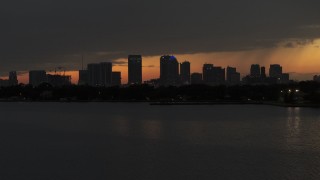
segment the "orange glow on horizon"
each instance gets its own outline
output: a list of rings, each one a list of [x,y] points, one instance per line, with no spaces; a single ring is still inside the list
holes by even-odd
[[[252,64],[259,64],[266,67],[268,73],[269,65],[272,64],[280,64],[283,68],[283,72],[294,73],[292,72],[305,74],[308,73],[311,75],[306,78],[311,78],[312,73],[316,74],[320,74],[320,38],[311,44],[306,45],[302,47],[289,48],[281,47],[277,48],[253,50],[249,51],[227,52],[204,53],[190,54],[181,54],[175,55],[179,62],[190,61],[191,65],[191,72],[202,72],[202,67],[204,63],[211,63],[217,66],[221,66],[225,68],[228,66],[236,67],[243,77],[249,73],[251,63]],[[143,80],[145,81],[151,79],[159,78],[160,74],[160,56],[143,56]],[[122,83],[123,84],[127,83],[128,75],[127,65],[119,65],[115,64],[113,67],[113,71],[121,71]],[[66,75],[71,75],[73,84],[78,84],[78,71],[66,71]],[[28,73],[18,76],[19,82],[28,83]],[[127,59],[122,58],[114,60],[116,62],[127,62]],[[303,78],[296,77],[299,79],[297,80],[302,80]],[[295,77],[291,78],[295,80]]]

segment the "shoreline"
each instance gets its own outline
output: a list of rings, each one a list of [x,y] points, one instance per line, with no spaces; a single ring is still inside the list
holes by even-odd
[[[257,101],[159,101],[137,100],[118,100],[114,101],[94,100],[70,100],[66,99],[56,100],[17,100],[1,99],[0,102],[2,103],[9,102],[7,103],[14,102],[18,102],[33,103],[31,102],[40,103],[38,102],[45,103],[149,103],[149,105],[154,106],[178,106],[199,105],[265,105],[283,107],[297,107],[316,108],[320,108],[320,104],[298,103],[294,104],[294,103],[269,102]]]

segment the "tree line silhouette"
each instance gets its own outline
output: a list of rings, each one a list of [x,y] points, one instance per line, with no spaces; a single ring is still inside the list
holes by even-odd
[[[208,101],[222,102],[233,101],[277,101],[281,100],[285,102],[292,103],[299,99],[311,103],[320,103],[320,83],[312,81],[304,81],[300,82],[289,84],[261,85],[245,85],[227,86],[223,85],[219,86],[197,85],[180,86],[180,87],[171,86],[165,87],[164,86],[155,88],[155,87],[143,84],[144,85],[133,85],[125,87],[120,87],[116,86],[112,87],[102,87],[80,86],[75,85],[59,87],[54,87],[48,83],[44,83],[36,87],[21,84],[16,86],[6,87],[0,87],[0,100],[3,101],[82,101],[126,101],[130,102],[147,101],[191,101]]]

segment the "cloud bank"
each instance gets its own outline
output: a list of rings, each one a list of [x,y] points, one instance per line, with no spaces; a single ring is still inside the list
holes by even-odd
[[[211,52],[236,51],[277,47],[279,42],[289,39],[297,39],[295,43],[288,42],[285,46],[291,48],[300,45],[296,42],[308,42],[320,36],[320,14],[318,9],[320,1],[312,0],[271,0],[267,1],[257,0],[196,0],[183,1],[177,0],[77,0],[60,0],[15,0],[2,2],[0,8],[0,20],[1,24],[0,33],[0,71],[36,69],[47,69],[62,65],[68,68],[79,68],[81,64],[81,55],[84,54],[86,62],[92,62],[117,59],[125,57],[129,54],[137,53],[149,56],[163,54],[187,54]]]

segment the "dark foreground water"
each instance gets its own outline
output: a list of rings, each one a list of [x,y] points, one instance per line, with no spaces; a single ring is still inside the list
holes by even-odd
[[[104,103],[0,103],[0,180],[28,179],[33,180],[103,180],[130,179],[134,180],[173,179],[179,180],[192,179],[214,179],[233,180],[238,179],[251,180],[281,180],[320,179],[320,109],[288,108],[266,106],[232,105],[200,106],[149,106],[148,104]]]

